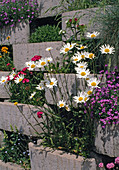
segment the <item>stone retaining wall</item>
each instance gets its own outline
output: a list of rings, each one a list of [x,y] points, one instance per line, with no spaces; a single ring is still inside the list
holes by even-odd
[[[1,161],[0,159],[0,170],[25,170],[25,169],[20,167],[19,165],[9,162],[6,163]]]
[[[53,150],[47,147],[48,148],[41,147],[43,146],[34,145],[33,143],[29,143],[29,148],[31,164],[31,170],[96,170],[96,163],[94,158],[86,159],[80,156],[79,155],[77,159],[76,156],[77,155],[69,154],[68,154],[62,151],[57,150]]]
[[[37,133],[36,135],[35,131],[29,124],[21,113],[20,111],[22,111],[23,112],[25,116],[32,125],[37,131],[39,133],[43,132],[39,126],[40,125],[35,125],[41,122],[41,119],[37,118],[37,116],[36,112],[38,111],[42,111],[43,109],[39,107],[37,109],[33,106],[31,104],[29,108],[26,104],[18,104],[18,107],[13,104],[14,103],[6,102],[0,102],[0,129],[5,129],[3,130],[11,131],[10,125],[12,125],[14,129],[15,125],[21,133],[28,135],[37,136]],[[36,120],[32,117],[34,116],[36,119]]]
[[[7,44],[11,43],[9,44],[27,43],[29,38],[30,33],[29,24],[24,22],[20,22],[22,23],[16,23],[14,27],[11,28],[10,26],[7,26],[1,29],[0,30],[0,45]],[[6,39],[9,35],[10,37],[9,41]]]
[[[52,49],[51,52],[53,56],[54,61],[56,62],[56,61],[60,62],[62,61],[62,57],[60,55],[60,48],[62,47],[62,43],[61,41],[57,41],[55,42],[51,42],[35,43],[19,44],[14,44],[13,47],[13,59],[15,67],[15,68],[19,69],[18,70],[23,68],[25,67],[25,63],[26,61],[30,61],[33,56],[35,55],[39,55],[43,57],[44,58],[49,57],[51,56],[49,52],[46,51],[46,48],[49,47],[53,47],[53,51]]]

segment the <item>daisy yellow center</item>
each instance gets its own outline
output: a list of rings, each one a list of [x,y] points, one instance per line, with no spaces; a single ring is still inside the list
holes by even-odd
[[[84,46],[81,46],[80,49],[84,49]]]
[[[65,48],[65,52],[68,52],[69,50],[69,48]]]
[[[81,72],[81,76],[85,76],[87,74],[85,72]]]
[[[35,66],[35,64],[33,64],[32,63],[31,68],[34,68]]]
[[[82,60],[84,57],[85,59],[85,55],[81,55]]]
[[[51,49],[48,49],[48,51],[51,51]]]
[[[50,82],[50,85],[53,85],[54,83],[55,82]]]
[[[94,54],[92,52],[90,55],[89,53],[89,58],[91,58],[92,59]]]
[[[87,93],[89,95],[93,94],[91,93],[93,92],[89,90]]]
[[[5,80],[2,80],[2,82],[5,82]]]
[[[22,77],[21,79],[20,77],[19,82],[22,81]]]
[[[96,35],[94,34],[92,34],[91,37],[92,38],[96,37]]]
[[[66,105],[65,109],[68,110],[69,109]]]
[[[46,62],[41,62],[41,64],[42,66],[46,64]]]
[[[65,105],[62,103],[58,106],[63,107]]]
[[[111,51],[109,49],[105,49],[105,52],[109,53],[107,52]]]
[[[92,86],[96,86],[96,82],[92,82],[91,85]]]
[[[76,59],[75,57],[74,61],[78,61],[77,57]]]
[[[80,68],[84,68],[84,66],[80,66]]]
[[[50,62],[50,60],[47,61]]]
[[[72,46],[73,45],[70,45],[70,49]]]
[[[17,105],[18,103],[19,102],[15,102],[14,105]]]
[[[85,102],[87,99],[87,97],[85,97],[84,100]]]
[[[81,101],[83,100],[83,97],[79,97],[78,100]]]

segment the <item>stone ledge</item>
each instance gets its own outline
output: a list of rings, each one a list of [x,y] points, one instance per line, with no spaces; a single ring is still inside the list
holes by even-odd
[[[49,51],[48,53],[45,49],[48,47],[52,47],[54,49],[51,51],[54,58],[54,61],[58,61],[60,63],[62,61],[62,57],[60,55],[60,49],[62,46],[62,42],[60,41],[56,41],[54,42],[49,42],[35,43],[19,44],[14,44],[13,47],[13,58],[14,64],[16,69],[19,70],[25,67],[25,62],[30,61],[33,56],[36,55],[41,55],[43,58],[48,57],[50,56]]]
[[[118,157],[119,155],[119,125],[106,125],[105,129],[102,128],[100,124],[96,122],[95,125],[95,139],[94,143],[95,147],[94,146],[94,151],[100,154],[106,155],[112,157]]]
[[[1,160],[0,161],[0,170],[26,170],[23,168],[20,167],[22,166],[9,162],[6,163]]]
[[[43,120],[38,118],[37,119],[37,114],[33,112],[42,111],[43,111],[43,108],[38,107],[37,110],[34,106],[30,105],[30,109],[26,104],[18,104],[18,107],[13,104],[14,103],[6,102],[0,102],[0,129],[5,129],[3,130],[11,131],[10,125],[12,125],[14,129],[15,125],[21,133],[28,135],[37,136],[34,129],[31,127],[24,117],[20,112],[19,110],[21,110],[24,114],[25,116],[35,129],[40,133],[42,132],[42,130],[37,124],[41,122]],[[34,119],[35,116],[36,120]],[[33,116],[34,114],[34,117]]]
[[[51,149],[47,147],[48,148],[43,148],[43,146],[34,145],[33,143],[29,143],[29,147],[31,163],[31,170],[96,170],[96,163],[94,158],[86,159],[80,156],[77,158],[76,159],[76,155],[64,153],[63,151],[56,150],[54,151]]]

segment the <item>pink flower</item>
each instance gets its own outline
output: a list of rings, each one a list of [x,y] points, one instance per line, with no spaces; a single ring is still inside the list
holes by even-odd
[[[114,168],[115,164],[114,166],[114,163],[109,163],[105,166],[109,169]]]
[[[99,163],[99,165],[97,165],[101,168],[105,165],[103,163]]]
[[[15,70],[15,68],[12,68],[12,70]]]
[[[37,112],[38,119],[39,118],[41,118],[43,113],[44,112]]]
[[[11,64],[9,63],[6,65],[9,66]]]
[[[116,158],[115,159],[115,164],[119,164],[119,157],[118,157]]]
[[[35,61],[41,59],[43,57],[41,56],[35,55],[31,60],[31,61]]]
[[[25,78],[24,78],[22,82],[25,83],[25,82],[29,82],[29,79]]]
[[[73,19],[76,21],[79,19],[75,18]]]

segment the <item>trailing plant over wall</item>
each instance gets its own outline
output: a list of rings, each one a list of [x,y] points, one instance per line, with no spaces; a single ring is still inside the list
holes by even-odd
[[[38,16],[38,12],[39,10],[37,0],[28,0],[30,1],[24,0],[3,0],[3,1],[0,8],[0,28],[3,28],[5,26],[10,25],[10,27],[14,27],[16,25],[14,24],[18,22],[27,21],[32,22],[33,19]]]
[[[62,39],[61,35],[59,35],[60,28],[55,26],[56,25],[52,26],[50,25],[46,25],[44,26],[38,27],[34,33],[32,33],[32,35],[30,37],[29,42],[32,43],[44,42],[55,41],[61,41]]]

